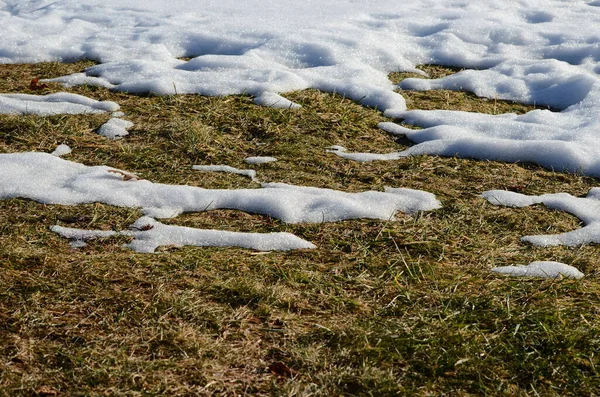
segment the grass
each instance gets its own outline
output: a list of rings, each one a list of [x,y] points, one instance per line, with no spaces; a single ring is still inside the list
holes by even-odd
[[[381,189],[386,186],[422,189],[437,194],[444,208],[411,216],[399,215],[397,221],[358,220],[318,225],[287,225],[268,217],[226,210],[186,214],[164,222],[195,227],[254,232],[289,231],[318,245],[318,250],[261,254],[235,248],[165,247],[156,255],[134,253],[122,247],[126,237],[102,239],[76,250],[48,229],[55,224],[94,229],[124,229],[140,215],[139,210],[96,204],[74,206],[46,205],[21,199],[0,201],[0,395],[20,396],[105,395],[423,395],[596,395],[600,389],[598,350],[600,346],[597,246],[539,248],[519,242],[522,235],[568,231],[579,226],[577,218],[539,206],[517,209],[492,206],[477,196],[487,189],[506,189],[535,194],[563,191],[581,196],[598,181],[587,177],[557,173],[531,165],[421,156],[391,162],[355,163],[325,152],[324,147],[340,144],[354,151],[392,152],[406,147],[376,128],[382,114],[336,95],[310,90],[285,95],[304,107],[294,112],[258,107],[248,97],[134,96],[83,86],[68,91],[118,103],[135,126],[124,140],[110,141],[93,133],[109,116],[0,116],[0,151],[49,151],[62,142],[74,148],[66,158],[90,165],[104,164],[136,173],[155,182],[223,188],[259,187],[256,183],[237,175],[191,171],[192,164],[225,164],[245,168],[242,158],[253,155],[276,156],[279,162],[255,166],[261,180],[357,191]],[[413,108],[448,108],[486,112],[527,111],[529,107],[498,101],[485,101],[466,93],[444,92],[406,93]],[[534,260],[555,260],[575,265],[587,275],[583,280],[525,280],[500,277],[489,272],[492,266],[529,263]],[[90,63],[0,66],[0,92],[27,92],[32,77],[49,77],[79,71]],[[432,77],[453,70],[426,66]],[[42,92],[64,90],[53,85]],[[396,81],[408,75],[391,75]]]

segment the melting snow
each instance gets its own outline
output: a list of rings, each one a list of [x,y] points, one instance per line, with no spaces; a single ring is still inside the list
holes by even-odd
[[[563,263],[550,261],[536,261],[526,265],[506,266],[493,268],[492,271],[498,273],[513,276],[531,277],[552,278],[562,277],[579,279],[585,276],[584,274],[574,267]]]
[[[110,139],[118,139],[129,134],[128,129],[132,128],[135,125],[131,122],[123,119],[113,117],[110,119],[97,130],[98,134],[106,137]]]
[[[582,198],[572,196],[566,193],[547,194],[536,196],[530,196],[508,191],[494,190],[485,192],[481,195],[494,205],[500,205],[514,207],[524,207],[541,203],[549,208],[567,212],[579,218],[586,225],[580,229],[555,235],[543,235],[525,236],[521,240],[540,246],[554,246],[558,245],[575,246],[591,243],[600,243],[600,188],[592,188],[586,197]]]
[[[0,94],[0,114],[32,114],[44,116],[63,114],[85,114],[111,112],[119,110],[119,105],[113,102],[107,101],[99,101],[76,94],[62,92],[60,93],[50,94],[41,96],[25,94]]]
[[[285,251],[297,249],[311,249],[316,248],[313,244],[292,234],[283,232],[277,233],[248,233],[200,229],[178,226],[166,225],[148,217],[141,217],[126,231],[87,230],[63,227],[56,225],[51,228],[55,233],[72,240],[72,246],[81,247],[85,245],[85,241],[93,239],[121,235],[135,238],[126,246],[135,251],[145,253],[151,253],[161,246],[193,246],[240,247],[263,251]]]
[[[399,152],[393,152],[385,154],[371,153],[359,153],[347,152],[347,148],[337,145],[335,145],[328,148],[327,152],[335,154],[338,156],[343,158],[360,162],[367,162],[381,160],[396,160],[403,157]]]
[[[44,153],[27,153],[0,154],[0,168],[4,170],[0,175],[0,199],[18,197],[27,198],[50,204],[74,204],[98,202],[119,206],[141,207],[147,215],[155,217],[173,217],[183,212],[193,212],[217,209],[234,209],[271,216],[287,223],[298,223],[303,222],[318,223],[361,218],[392,219],[397,211],[411,213],[439,208],[440,204],[431,193],[408,189],[387,188],[385,192],[369,191],[358,193],[348,193],[335,190],[274,183],[263,184],[261,189],[238,189],[232,190],[204,189],[194,186],[157,184],[146,180],[137,180],[138,176],[128,177],[131,173],[104,166],[87,166]]]
[[[591,139],[598,127],[598,79],[600,55],[597,30],[589,28],[600,24],[600,13],[594,2],[537,1],[459,2],[452,0],[419,0],[411,2],[359,2],[336,0],[321,4],[284,0],[268,5],[255,0],[243,2],[224,0],[214,4],[176,0],[166,3],[155,0],[133,3],[123,0],[89,0],[85,2],[40,0],[27,2],[7,0],[0,3],[0,22],[4,29],[0,41],[0,62],[34,62],[88,58],[101,62],[81,73],[54,79],[69,84],[90,84],[128,92],[153,92],[159,94],[194,93],[206,95],[251,94],[258,103],[286,108],[297,106],[279,94],[309,88],[335,92],[427,129],[437,128],[414,138],[421,145],[412,153],[458,154],[462,156],[529,161],[562,170],[582,169],[596,176],[600,171],[597,161],[600,146]],[[448,65],[473,69],[433,82],[405,80],[400,88],[422,90],[443,88],[468,90],[490,98],[502,98],[565,109],[555,114],[540,110],[524,116],[498,116],[466,115],[459,112],[406,111],[405,100],[386,76],[390,71],[416,71],[415,65],[426,63]],[[516,143],[521,143],[526,148],[511,156]],[[552,161],[550,152],[563,155]]]
[[[278,159],[274,157],[262,156],[254,156],[252,157],[248,157],[244,159],[245,162],[249,164],[262,164],[267,163],[274,162],[278,161]]]
[[[225,165],[193,165],[192,169],[201,171],[216,172],[224,172],[237,174],[241,175],[246,176],[254,181],[256,180],[256,171],[252,170],[244,169],[240,169]]]
[[[411,2],[363,2],[336,0],[318,4],[288,0],[269,3],[269,8],[257,0],[197,4],[186,0],[133,2],[123,0],[49,1],[0,0],[0,63],[64,61],[86,58],[101,62],[80,73],[50,79],[70,85],[90,84],[131,93],[148,92],[159,94],[192,93],[207,95],[251,94],[259,104],[284,108],[298,107],[279,94],[309,88],[338,93],[423,129],[415,131],[390,122],[379,126],[390,133],[405,135],[417,144],[405,150],[386,154],[350,153],[340,146],[331,149],[336,155],[361,161],[396,159],[421,153],[537,163],[549,168],[600,176],[600,52],[598,31],[600,12],[597,1],[549,1],[457,2],[453,0],[418,0]],[[316,222],[363,217],[387,219],[396,211],[436,209],[440,203],[427,193],[401,190],[349,194],[332,190],[268,184],[259,189],[224,191],[156,184],[135,178],[125,181],[107,167],[88,167],[46,154],[24,153],[0,156],[0,197],[29,197],[43,202],[70,203],[101,201],[116,205],[139,206],[155,216],[173,216],[183,211],[232,208],[274,216],[288,222]],[[510,100],[555,108],[558,112],[538,109],[523,115],[508,114],[494,115],[438,110],[406,110],[405,100],[386,76],[391,71],[414,71],[417,64],[444,64],[469,69],[438,80],[406,79],[399,85],[401,90],[451,89],[472,91],[480,96]],[[529,236],[528,241],[544,245],[600,242],[596,189],[582,199],[562,194],[531,197],[494,193],[508,205],[530,205],[537,202],[573,213],[585,222],[585,228],[556,236]],[[0,113],[25,114],[99,113],[117,111],[119,105],[65,93],[40,96],[18,94],[0,95]],[[249,158],[245,161],[255,164],[268,158]]]
[[[559,171],[579,171],[600,177],[600,140],[596,137],[600,126],[600,53],[597,30],[589,27],[600,26],[600,11],[594,2],[536,1],[468,2],[421,0],[410,2],[355,2],[347,0],[333,0],[315,7],[313,3],[284,0],[265,6],[257,0],[243,2],[224,0],[214,4],[189,2],[185,0],[132,2],[121,0],[89,0],[85,2],[39,0],[26,2],[7,0],[0,3],[0,62],[8,63],[70,60],[86,58],[101,62],[84,72],[52,79],[69,85],[88,84],[129,92],[153,92],[159,94],[194,93],[206,95],[251,94],[259,104],[284,108],[298,107],[279,94],[309,88],[339,93],[424,130],[395,129],[418,144],[407,150],[378,157],[339,152],[347,158],[366,159],[395,159],[414,154],[434,154],[511,161],[534,162]],[[498,98],[557,108],[560,112],[538,109],[523,115],[488,115],[451,111],[406,110],[405,100],[386,76],[391,71],[416,71],[415,66],[423,63],[448,65],[471,69],[438,80],[406,79],[399,85],[401,90],[448,89],[469,91],[488,98]],[[34,101],[4,96],[0,102],[10,112],[36,112]]]
[[[53,152],[51,154],[58,157],[68,154],[69,154],[73,151],[72,150],[69,146],[65,144],[60,144],[62,145],[57,146]]]

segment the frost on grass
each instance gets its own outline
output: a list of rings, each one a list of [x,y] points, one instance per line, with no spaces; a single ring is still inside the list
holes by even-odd
[[[193,165],[192,168],[194,170],[210,172],[224,172],[242,175],[247,177],[256,182],[256,171],[247,169],[240,169],[233,167],[225,165]]]
[[[13,94],[0,94],[0,114],[31,114],[43,116],[66,114],[85,114],[111,112],[119,110],[119,105],[114,102],[108,101],[98,101],[84,96],[63,92],[45,95]]]
[[[97,133],[110,139],[118,139],[129,134],[128,129],[132,128],[135,125],[130,121],[114,117],[99,127]]]
[[[0,154],[0,168],[4,170],[0,175],[0,199],[20,197],[32,199],[43,203],[68,205],[97,202],[118,206],[142,208],[146,215],[161,218],[173,217],[183,212],[194,212],[218,209],[232,209],[271,216],[287,223],[319,223],[362,218],[393,220],[397,211],[411,213],[439,208],[440,204],[433,194],[416,190],[397,188],[387,188],[384,192],[372,191],[349,193],[336,190],[275,183],[264,184],[258,189],[204,189],[192,186],[159,184],[140,179],[134,174],[104,166],[89,166],[69,161],[45,153],[29,152],[24,153]]]
[[[248,233],[213,230],[208,230],[178,226],[167,225],[145,216],[140,218],[127,231],[116,231],[88,230],[64,227],[56,225],[51,228],[52,231],[72,241],[72,246],[76,248],[84,246],[86,241],[114,236],[130,236],[134,239],[125,246],[137,252],[152,253],[160,246],[237,247],[246,248],[261,251],[286,251],[298,249],[315,249],[315,245],[292,234],[283,232],[275,233]]]
[[[513,192],[498,190],[486,191],[481,195],[492,204],[513,207],[524,207],[536,204],[543,204],[548,208],[567,212],[579,218],[584,224],[582,228],[568,232],[554,235],[540,235],[524,236],[522,240],[538,246],[555,246],[559,245],[576,246],[592,243],[600,243],[600,188],[592,188],[585,197],[575,197],[566,193],[547,194],[530,196]]]
[[[493,268],[491,272],[513,276],[529,277],[552,278],[557,278],[562,277],[579,279],[585,276],[584,274],[574,267],[563,263],[551,261],[536,261],[526,265],[506,266]]]

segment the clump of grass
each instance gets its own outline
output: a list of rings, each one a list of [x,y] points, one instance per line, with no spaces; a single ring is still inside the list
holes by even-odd
[[[22,199],[0,200],[0,395],[78,395],[123,394],[188,395],[205,394],[306,395],[474,395],[593,395],[598,389],[598,271],[596,246],[539,248],[521,243],[521,235],[567,231],[579,226],[573,216],[539,207],[512,209],[492,206],[477,196],[487,189],[508,189],[530,194],[564,191],[579,196],[597,183],[593,178],[556,173],[534,166],[427,156],[412,157],[394,162],[354,163],[324,152],[325,147],[336,144],[363,151],[394,151],[404,147],[376,128],[382,114],[336,95],[309,90],[286,95],[304,107],[291,111],[258,107],[246,96],[211,98],[187,95],[172,97],[134,96],[88,87],[75,87],[68,91],[117,102],[135,126],[127,138],[111,142],[93,132],[108,116],[1,117],[0,151],[52,151],[57,143],[67,143],[75,150],[65,158],[91,165],[104,164],[136,173],[152,181],[215,188],[254,188],[256,183],[237,175],[192,171],[192,164],[225,164],[249,169],[242,158],[256,154],[279,157],[276,163],[255,166],[261,180],[360,191],[390,186],[422,189],[435,193],[445,206],[440,210],[409,216],[399,214],[397,221],[356,220],[318,225],[287,225],[268,217],[225,210],[188,214],[164,222],[195,227],[258,232],[289,231],[317,244],[317,250],[258,254],[243,249],[166,247],[157,255],[137,254],[123,247],[126,237],[102,239],[76,250],[48,229],[55,224],[94,229],[124,229],[140,215],[139,210],[96,204],[73,206],[45,205]],[[533,260],[555,260],[577,265],[587,276],[582,280],[517,280],[491,275],[492,266],[527,263]],[[485,101],[460,92],[415,94],[408,105],[415,108],[452,108],[492,113],[515,104]],[[30,76],[48,77],[83,70],[87,63],[2,66],[2,92],[23,92]],[[455,71],[437,67],[428,71],[441,74]]]

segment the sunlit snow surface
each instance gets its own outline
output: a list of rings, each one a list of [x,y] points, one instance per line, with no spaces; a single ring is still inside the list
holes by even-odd
[[[274,2],[225,0],[217,2],[180,0],[133,2],[123,0],[39,1],[6,0],[0,3],[0,62],[30,62],[87,58],[101,62],[82,73],[57,79],[67,84],[93,84],[129,92],[152,92],[160,94],[189,93],[219,95],[247,93],[255,96],[258,103],[285,108],[297,106],[278,94],[308,88],[336,92],[426,129],[416,132],[404,131],[417,145],[406,151],[405,155],[427,153],[515,161],[532,161],[557,170],[580,171],[596,176],[600,175],[599,105],[600,41],[600,9],[598,2],[546,0],[487,2],[440,0],[362,2],[350,0],[335,0],[324,2],[285,0]],[[405,101],[386,77],[390,71],[413,71],[416,64],[441,64],[474,69],[436,81],[404,80],[401,89],[463,89],[491,98],[503,98],[561,109],[560,114],[541,109],[522,116],[509,115],[487,116],[449,111],[405,111]]]
[[[249,164],[262,164],[274,162],[278,161],[278,159],[273,157],[267,156],[253,156],[249,157],[245,157],[244,161]]]
[[[107,101],[99,101],[80,95],[63,92],[54,94],[42,95],[16,94],[0,94],[0,114],[32,114],[44,116],[63,114],[91,114],[118,111],[119,105],[113,102]]]
[[[128,129],[132,128],[134,125],[133,123],[127,120],[121,119],[116,117],[112,117],[97,130],[98,134],[106,137],[110,139],[118,139],[123,137],[129,134]]]
[[[75,204],[99,202],[117,206],[139,207],[149,216],[161,218],[173,217],[184,212],[193,212],[217,209],[234,209],[271,216],[287,223],[317,223],[362,218],[392,220],[397,211],[412,213],[440,208],[440,204],[433,194],[416,190],[396,188],[387,188],[385,192],[371,191],[350,193],[329,189],[289,185],[280,183],[264,183],[260,189],[204,189],[192,186],[160,184],[128,177],[129,173],[104,166],[87,166],[44,153],[29,152],[25,153],[0,154],[0,199],[20,197],[32,199],[46,204]]]
[[[513,276],[529,277],[552,278],[562,277],[578,279],[584,277],[584,274],[574,267],[563,263],[551,261],[537,261],[526,265],[506,266],[493,268],[492,271],[498,273]]]
[[[101,62],[82,73],[55,79],[67,84],[92,84],[129,92],[153,92],[158,94],[195,93],[206,95],[251,94],[259,104],[291,109],[298,106],[279,94],[310,87],[335,92],[381,110],[387,115],[400,118],[424,130],[397,130],[418,144],[403,152],[384,155],[383,159],[397,159],[408,155],[425,153],[500,160],[535,162],[558,171],[581,171],[589,175],[600,176],[600,79],[600,11],[599,2],[547,0],[486,2],[447,0],[375,1],[334,0],[325,2],[286,0],[274,2],[225,0],[217,2],[184,0],[132,2],[123,0],[51,1],[6,0],[0,3],[0,62],[14,63],[87,58]],[[556,108],[559,112],[540,109],[524,115],[485,115],[452,111],[406,111],[404,99],[386,76],[390,71],[414,71],[417,64],[442,64],[472,69],[436,81],[406,79],[399,88],[418,90],[443,88],[472,91],[481,96],[511,100]]]
[[[61,144],[60,146],[59,144],[51,154],[55,156],[60,157],[64,155],[70,154],[72,151],[72,150],[69,146],[65,144]]]
[[[204,95],[251,94],[258,104],[283,108],[298,107],[284,97],[286,92],[308,88],[338,93],[423,129],[415,131],[391,122],[379,126],[390,133],[405,135],[417,144],[406,150],[383,154],[346,152],[341,146],[331,149],[336,155],[361,161],[400,160],[407,156],[426,153],[508,161],[531,161],[559,171],[574,171],[600,176],[600,2],[547,0],[486,2],[447,0],[379,1],[334,0],[326,2],[283,0],[277,2],[224,0],[217,2],[180,0],[132,2],[123,0],[40,0],[36,1],[0,0],[0,63],[67,61],[86,58],[100,62],[81,73],[54,79],[67,84],[89,84],[129,92],[151,92],[159,94],[195,93]],[[315,222],[361,217],[387,218],[415,197],[405,191],[367,192],[355,194],[286,185],[266,185],[257,190],[209,191],[186,186],[168,187],[146,181],[124,181],[105,167],[91,167],[27,153],[2,158],[1,197],[29,197],[46,202],[78,202],[101,201],[119,205],[139,206],[155,217],[168,217],[184,211],[234,207],[252,212],[265,213],[288,222]],[[418,64],[441,64],[472,69],[435,81],[404,79],[400,90],[450,89],[471,91],[482,96],[550,106],[558,112],[540,109],[521,115],[489,115],[452,111],[406,111],[405,100],[386,76],[391,71],[414,71]],[[119,106],[110,102],[98,105],[62,92],[57,98],[0,95],[0,112],[48,114],[115,111]],[[417,202],[431,209],[436,199],[420,197]],[[565,241],[594,241],[572,233]],[[597,223],[584,220],[586,237]],[[181,200],[175,203],[166,198],[167,191]],[[582,207],[594,208],[593,198]],[[60,104],[59,96],[71,103]],[[25,155],[25,163],[15,160]],[[38,172],[47,168],[55,173]]]
[[[0,155],[0,199],[17,198],[26,198],[49,204],[77,204],[99,202],[117,206],[140,207],[147,216],[133,224],[135,232],[122,232],[83,230],[54,226],[54,231],[75,241],[74,246],[81,246],[81,242],[88,239],[116,235],[127,235],[135,238],[129,247],[139,252],[153,252],[159,246],[165,245],[226,246],[236,246],[261,250],[286,250],[304,248],[315,248],[313,244],[287,233],[260,234],[202,230],[166,225],[155,221],[149,217],[160,218],[174,217],[184,212],[198,212],[217,209],[233,209],[270,216],[288,223],[319,223],[361,218],[392,220],[397,211],[412,213],[440,208],[440,204],[433,194],[416,190],[397,188],[387,188],[384,192],[372,191],[357,193],[347,193],[335,190],[275,183],[264,183],[260,189],[235,189],[229,190],[207,189],[183,185],[169,185],[153,183],[128,172],[104,166],[89,166],[65,160],[52,154],[29,152]],[[218,166],[218,171],[241,171],[230,167]]]
[[[521,240],[540,246],[554,246],[558,245],[575,246],[591,243],[600,243],[600,188],[592,188],[585,197],[575,197],[566,193],[547,194],[530,196],[514,192],[499,190],[486,191],[481,195],[492,204],[514,207],[524,207],[536,204],[543,204],[548,208],[567,212],[577,217],[584,223],[584,227],[573,231],[554,235],[541,235],[525,236]]]
[[[213,230],[207,230],[178,226],[166,225],[149,217],[141,217],[130,228],[130,230],[120,231],[87,230],[63,227],[56,225],[50,229],[56,233],[71,240],[74,247],[84,246],[86,241],[94,239],[115,236],[130,236],[135,238],[126,246],[138,252],[151,253],[161,246],[175,246],[179,247],[187,245],[203,247],[207,246],[226,247],[234,246],[262,251],[286,251],[296,249],[314,249],[315,245],[292,234],[283,232],[277,233],[247,233]]]

